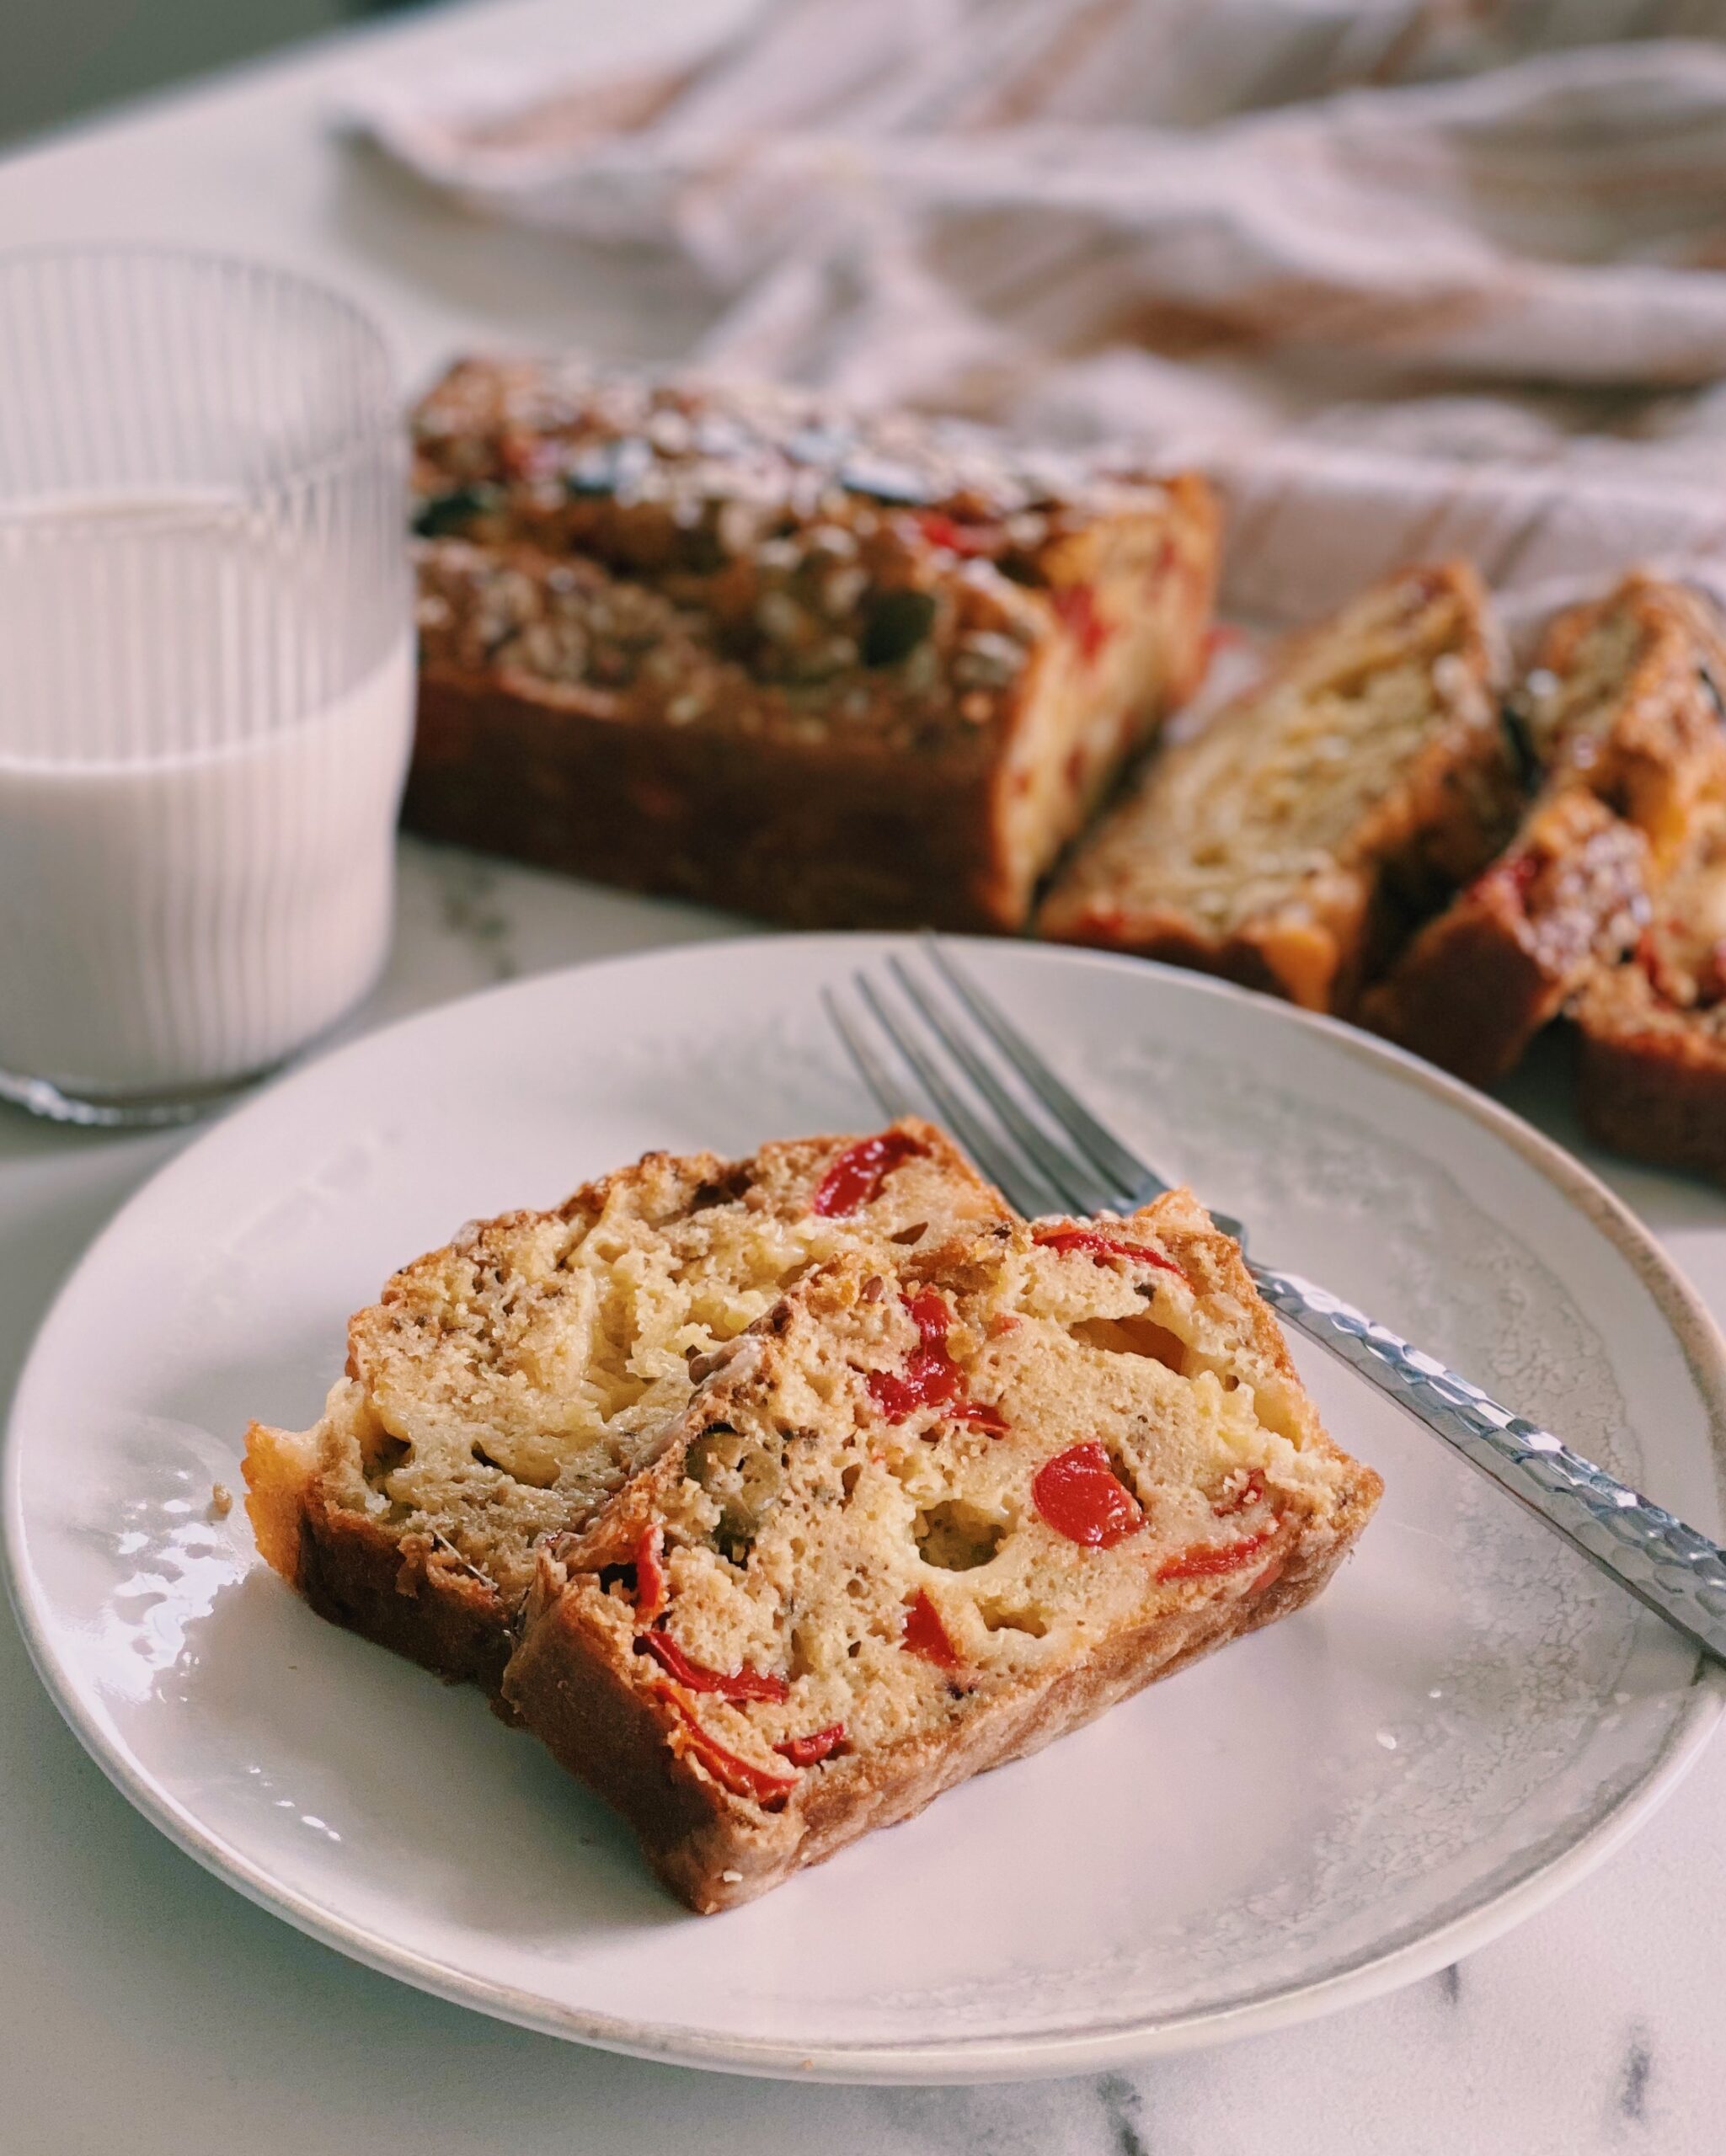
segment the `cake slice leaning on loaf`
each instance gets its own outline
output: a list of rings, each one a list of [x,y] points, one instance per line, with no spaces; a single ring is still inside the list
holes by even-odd
[[[1721,726],[1720,686],[1726,683],[1726,650],[1712,606],[1691,590],[1633,573],[1602,600],[1568,611],[1553,623],[1515,709],[1546,782],[1508,851],[1419,932],[1360,1006],[1363,1022],[1474,1083],[1491,1084],[1512,1070],[1536,1033],[1558,1015],[1598,966],[1612,964],[1634,945],[1654,897],[1726,789],[1726,732]]]
[[[1079,847],[1045,903],[1038,926],[1042,935],[1197,967],[1321,1010],[1342,1011],[1408,926],[1485,865],[1508,836],[1516,810],[1515,775],[1496,711],[1500,666],[1485,592],[1465,563],[1412,569],[1386,580],[1282,648],[1266,678],[1229,704],[1195,737],[1152,757],[1123,804]]]
[[[934,1127],[909,1118],[871,1138],[826,1137],[769,1144],[746,1161],[658,1154],[583,1187],[555,1211],[516,1213],[476,1225],[393,1276],[378,1301],[350,1321],[347,1367],[312,1429],[293,1433],[254,1423],[247,1439],[248,1508],[263,1556],[322,1615],[409,1656],[443,1676],[498,1687],[541,1535],[577,1526],[630,1470],[647,1434],[689,1397],[691,1363],[744,1331],[806,1269],[851,1247],[902,1249],[1004,1216],[1005,1203]]]
[[[1036,1748],[1211,1648],[1298,1608],[1318,1593],[1369,1518],[1381,1483],[1328,1440],[1238,1251],[1187,1192],[1171,1193],[1127,1220],[1002,1222],[939,1246],[851,1252],[810,1274],[716,1363],[645,1465],[581,1534],[547,1544],[505,1691],[523,1722],[630,1821],[660,1876],[691,1908],[706,1913],[752,1897],[875,1828],[908,1817],[957,1781]]]

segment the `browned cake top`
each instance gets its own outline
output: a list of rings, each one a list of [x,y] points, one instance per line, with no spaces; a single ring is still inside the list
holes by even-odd
[[[1045,451],[1015,449],[981,427],[912,414],[843,413],[790,388],[597,370],[574,360],[468,360],[457,363],[422,401],[414,415],[415,476],[422,531],[491,536],[498,525],[558,536],[589,551],[629,552],[629,511],[654,511],[633,521],[654,568],[675,553],[696,567],[744,556],[767,540],[836,521],[862,540],[891,525],[909,544],[998,565],[1022,582],[1045,582],[1051,542],[1103,517],[1158,506],[1163,490],[1152,478]]]
[[[485,559],[429,548],[421,554],[427,659],[628,699],[628,717],[825,738],[890,736],[895,746],[963,742],[1002,718],[1039,648],[1056,639],[1087,657],[1099,639],[1096,584],[1111,573],[1153,581],[1178,551],[1181,504],[1156,481],[1009,451],[981,430],[906,416],[840,419],[794,392],[594,372],[570,363],[465,360],[430,392],[415,414],[416,529],[424,541],[463,541],[488,550]]]

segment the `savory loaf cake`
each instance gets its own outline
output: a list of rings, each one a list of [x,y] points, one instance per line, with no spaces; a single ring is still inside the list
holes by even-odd
[[[426,397],[415,416],[422,702],[405,814],[415,830],[581,874],[810,926],[924,925],[1012,931],[1023,924],[1034,887],[1163,713],[1202,672],[1216,563],[1217,512],[1205,484],[1010,453],[978,430],[904,417],[848,418],[794,393],[598,373],[571,364],[465,361]]]
[[[1210,1649],[1299,1607],[1320,1590],[1370,1516],[1381,1484],[1328,1441],[1237,1251],[1187,1192],[1172,1193],[1126,1220],[1005,1222],[938,1246],[849,1252],[810,1274],[713,1365],[657,1452],[581,1534],[547,1543],[505,1692],[523,1721],[632,1822],[655,1869],[690,1907],[705,1913],[749,1899],[874,1828],[909,1817],[954,1783],[1035,1748]]]
[[[510,1626],[531,1583],[537,1539],[577,1524],[625,1475],[644,1437],[689,1396],[691,1363],[744,1330],[805,1269],[853,1246],[902,1248],[1003,1215],[1005,1204],[932,1126],[906,1119],[874,1136],[775,1142],[745,1161],[658,1154],[583,1187],[554,1211],[516,1213],[467,1228],[454,1241],[407,1266],[350,1325],[347,1364],[317,1425],[301,1433],[253,1425],[247,1439],[248,1508],[263,1556],[321,1614],[408,1655],[442,1675],[497,1686],[510,1645]]]
[[[1493,857],[1515,820],[1515,775],[1495,709],[1499,665],[1486,594],[1465,563],[1413,568],[1383,582],[1285,647],[1265,678],[1226,707],[1195,737],[1153,757],[1125,803],[1082,846],[1042,907],[1042,934],[1202,968],[1319,1010],[1343,1010],[1410,919],[1429,910]]]
[[[1363,1022],[1474,1083],[1491,1083],[1514,1068],[1530,1041],[1600,964],[1614,963],[1633,945],[1664,878],[1726,790],[1726,741],[1717,685],[1726,680],[1726,650],[1713,608],[1694,591],[1635,573],[1603,599],[1559,616],[1510,713],[1546,782],[1506,855],[1416,937],[1361,1006]]]
[[[1624,963],[1595,970],[1574,1006],[1581,1037],[1580,1095],[1584,1121],[1591,1135],[1617,1151],[1657,1164],[1697,1170],[1726,1182],[1726,817],[1707,826],[1663,891],[1658,911]]]

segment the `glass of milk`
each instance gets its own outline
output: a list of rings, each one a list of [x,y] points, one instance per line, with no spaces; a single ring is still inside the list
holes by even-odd
[[[410,743],[414,677],[402,411],[382,338],[345,301],[302,280],[240,261],[129,248],[0,253],[0,1096],[58,1118],[101,1124],[179,1120],[272,1068],[340,1020],[376,982],[391,936],[394,822]]]

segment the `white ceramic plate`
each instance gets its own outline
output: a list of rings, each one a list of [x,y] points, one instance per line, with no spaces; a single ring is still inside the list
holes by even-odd
[[[309,1422],[343,1353],[344,1321],[396,1265],[475,1215],[541,1202],[649,1146],[747,1149],[765,1136],[874,1123],[820,1017],[817,989],[886,941],[820,937],[700,945],[537,979],[417,1017],[305,1069],[210,1131],[129,1205],[90,1251],[43,1328],[18,1394],[7,1454],[6,1526],[15,1595],[38,1666],[77,1732],[119,1786],[184,1849],[306,1931],[414,1983],[530,2025],[653,2057],[767,2073],[924,2081],[1073,2073],[1300,2019],[1429,1972],[1509,1926],[1606,1854],[1671,1786],[1718,1716],[1723,1679],[1638,1606],[1320,1353],[1299,1351],[1332,1431],[1383,1471],[1388,1493],[1357,1555],[1319,1604],[742,1910],[707,1921],[682,1914],[649,1880],[620,1826],[482,1704],[318,1621],[258,1562],[243,1512],[210,1516],[211,1482],[235,1487],[245,1421]],[[1718,1535],[1726,1374],[1714,1329],[1647,1237],[1590,1177],[1503,1111],[1347,1030],[1188,974],[1045,947],[975,945],[975,968],[1132,1143],[1252,1225],[1257,1249],[1360,1301]]]

